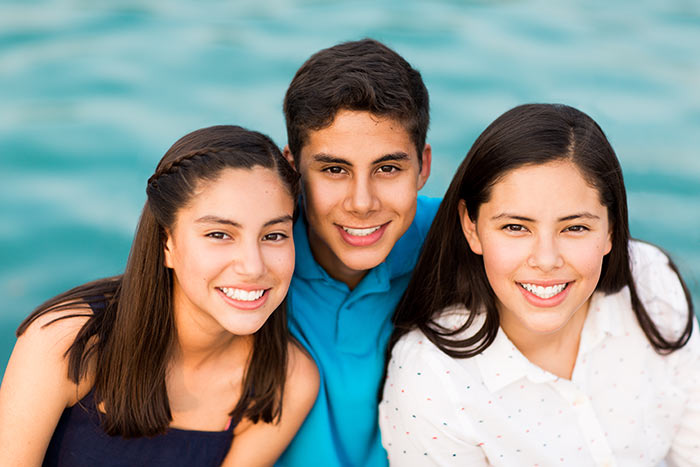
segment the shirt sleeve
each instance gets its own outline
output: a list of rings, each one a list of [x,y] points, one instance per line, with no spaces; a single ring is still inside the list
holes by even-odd
[[[639,296],[650,316],[664,337],[674,340],[680,336],[687,324],[688,306],[678,275],[670,268],[666,255],[654,246],[634,241],[631,247],[632,269]],[[669,467],[697,466],[700,458],[700,339],[697,320],[694,316],[691,337],[685,346],[673,352],[667,357],[672,369],[676,386],[682,389],[686,397],[686,403],[666,460]]]
[[[392,354],[379,413],[382,440],[391,466],[433,466],[466,465],[473,466],[488,465],[482,449],[474,444],[473,431],[459,414],[465,410],[454,396],[454,382],[449,381],[449,372],[442,364],[441,360],[450,359],[425,338],[418,338],[412,333],[397,343]]]
[[[678,430],[672,441],[671,447],[667,459],[669,467],[678,466],[697,466],[700,458],[700,336],[698,336],[698,322],[694,318],[693,329],[689,342],[682,348],[676,351],[673,356],[677,361],[675,372],[677,383],[686,393],[687,400],[683,414],[679,424]]]

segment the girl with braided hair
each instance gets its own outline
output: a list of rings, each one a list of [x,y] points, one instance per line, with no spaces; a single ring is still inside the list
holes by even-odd
[[[312,361],[289,336],[286,325],[285,298],[294,267],[293,220],[299,178],[272,141],[264,135],[231,125],[200,129],[181,138],[167,151],[147,184],[147,196],[124,274],[81,285],[43,303],[17,329],[18,338],[0,389],[0,465],[94,466],[99,465],[159,466],[272,465],[295,434],[314,401],[318,387],[318,373]]]

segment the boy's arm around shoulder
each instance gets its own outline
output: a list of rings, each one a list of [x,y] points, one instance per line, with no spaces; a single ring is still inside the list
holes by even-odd
[[[316,366],[312,358],[296,344],[289,343],[289,361],[282,404],[282,415],[278,423],[265,423],[261,421],[255,424],[246,419],[239,424],[240,430],[236,429],[232,446],[224,461],[222,466],[271,466],[282,454],[297,432],[315,402],[319,387],[319,374]]]
[[[68,406],[75,404],[82,393],[86,393],[90,386],[89,381],[81,382],[80,388],[68,378],[68,359],[64,356],[86,319],[81,317],[62,319],[50,324],[55,318],[77,313],[85,314],[85,310],[67,310],[45,314],[36,319],[17,340],[6,369],[0,391],[0,465],[15,465],[28,466],[41,465],[46,450],[62,412]]]

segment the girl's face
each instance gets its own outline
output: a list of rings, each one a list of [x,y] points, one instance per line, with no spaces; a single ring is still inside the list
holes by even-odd
[[[189,203],[178,211],[175,224],[168,235],[165,247],[165,265],[173,270],[173,303],[177,319],[216,334],[223,330],[238,335],[248,335],[257,331],[285,297],[294,270],[294,248],[292,236],[292,220],[294,201],[279,177],[273,170],[257,167],[251,169],[224,169],[215,181],[201,183]]]
[[[512,341],[536,339],[548,334],[560,333],[575,322],[582,324],[588,308],[589,300],[599,280],[603,258],[611,249],[611,234],[607,209],[600,201],[598,191],[587,183],[574,164],[565,160],[539,165],[530,165],[515,169],[507,174],[492,187],[490,200],[480,206],[476,223],[471,223],[463,201],[460,206],[460,215],[464,232],[472,252],[483,256],[485,271],[497,299],[501,326]],[[571,320],[577,313],[580,319]]]

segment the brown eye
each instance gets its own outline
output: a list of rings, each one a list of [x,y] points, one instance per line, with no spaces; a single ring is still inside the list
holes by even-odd
[[[378,171],[382,173],[392,173],[396,172],[400,170],[398,167],[390,165],[385,165],[380,167],[379,167]]]
[[[335,175],[344,173],[344,169],[341,167],[337,166],[333,166],[331,167],[330,167],[323,169],[323,171]]]
[[[263,238],[263,240],[276,242],[281,241],[287,238],[288,238],[288,236],[282,233],[276,232],[274,233],[266,234]]]
[[[503,225],[503,230],[505,230],[509,232],[526,232],[527,230],[524,226],[517,224],[508,224],[504,226]]]
[[[229,235],[223,232],[211,232],[206,234],[207,237],[212,238],[219,240],[222,240],[230,238]]]

